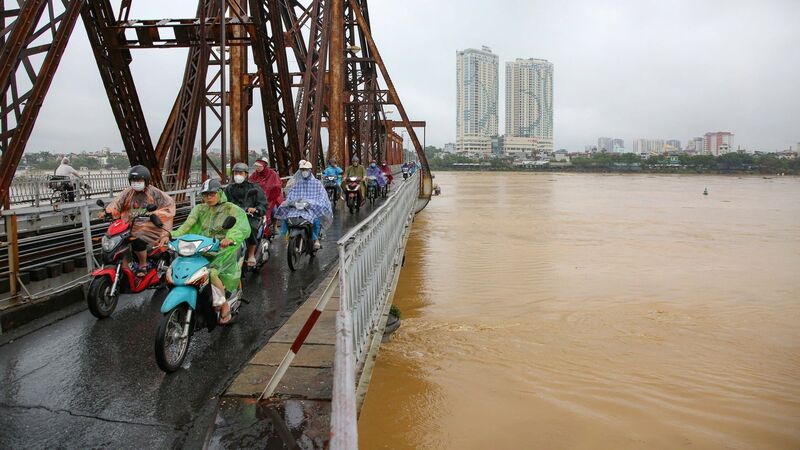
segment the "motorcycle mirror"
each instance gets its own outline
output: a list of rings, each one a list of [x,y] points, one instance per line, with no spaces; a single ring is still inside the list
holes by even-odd
[[[163,226],[163,223],[160,218],[156,215],[150,215],[149,218],[150,221],[156,226],[160,228],[164,227]]]
[[[101,207],[101,208],[105,206],[105,204],[102,199],[98,199],[96,202],[96,205]]]
[[[157,205],[152,204],[148,204],[146,207],[146,209],[148,212],[152,212],[156,210],[157,209]]]
[[[222,228],[226,230],[233,228],[233,227],[236,223],[236,219],[232,216],[228,216],[223,223]]]

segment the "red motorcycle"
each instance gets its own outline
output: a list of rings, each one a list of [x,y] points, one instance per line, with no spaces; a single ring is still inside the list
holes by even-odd
[[[88,290],[87,300],[89,309],[95,317],[102,319],[110,316],[116,308],[120,294],[139,293],[149,288],[157,288],[165,286],[165,274],[171,263],[172,256],[163,247],[153,248],[147,256],[151,267],[144,277],[137,277],[129,265],[123,262],[132,260],[131,244],[136,238],[131,235],[132,224],[138,219],[148,216],[156,209],[156,205],[148,205],[144,210],[132,216],[129,221],[118,219],[112,221],[106,233],[102,238],[102,255],[103,267],[92,272],[93,279]],[[102,200],[98,200],[97,204],[101,207],[105,206]]]
[[[361,187],[362,181],[359,177],[352,176],[347,178],[346,183],[346,204],[351,214],[359,210],[361,205],[362,199]]]

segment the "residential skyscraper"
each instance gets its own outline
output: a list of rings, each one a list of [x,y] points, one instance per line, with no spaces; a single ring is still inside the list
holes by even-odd
[[[704,153],[716,156],[733,151],[733,133],[729,132],[709,132],[704,135],[703,143],[704,145]]]
[[[665,145],[677,151],[683,150],[682,149],[680,140],[670,139],[672,140],[666,140]]]
[[[633,143],[633,152],[637,154],[659,154],[663,153],[664,149],[664,140],[658,139],[635,139]]]
[[[605,137],[598,138],[597,150],[602,151],[604,150],[610,153],[624,153],[624,139]]]
[[[457,120],[456,149],[460,152],[470,152],[490,154],[492,150],[492,136],[498,135],[499,60],[498,56],[492,53],[489,47],[484,46],[481,50],[469,49],[457,52]]]
[[[705,153],[704,146],[704,139],[701,137],[696,137],[688,140],[686,147],[686,151],[693,152],[699,155]]]
[[[613,138],[607,137],[600,137],[599,139],[598,137],[598,142],[597,147],[598,151],[602,151],[604,150],[608,152],[614,151],[613,150]]]
[[[540,59],[517,59],[506,63],[505,133],[507,137],[516,137],[537,138],[540,151],[553,151],[553,64],[546,60]]]

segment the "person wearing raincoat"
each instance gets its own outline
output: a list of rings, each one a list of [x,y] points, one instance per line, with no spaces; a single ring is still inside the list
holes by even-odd
[[[319,234],[322,229],[328,227],[332,222],[333,214],[329,198],[321,182],[312,175],[311,171],[312,167],[311,163],[302,159],[299,164],[299,170],[293,177],[290,189],[287,194],[287,198],[276,211],[275,217],[283,220],[282,234],[286,235],[288,231],[285,219],[293,217],[302,217],[313,224],[312,235],[315,250],[321,248],[319,240]],[[290,206],[300,200],[308,202],[310,206],[304,210],[296,209]]]
[[[234,182],[229,184],[224,190],[227,199],[243,209],[248,216],[249,223],[251,228],[251,235],[246,239],[247,247],[247,267],[254,267],[256,263],[255,254],[257,242],[257,236],[261,223],[262,217],[266,215],[268,211],[268,203],[264,193],[259,185],[248,180],[248,175],[249,169],[246,163],[235,163],[232,169],[233,177]]]
[[[391,184],[393,181],[393,174],[390,166],[388,165],[386,160],[383,160],[380,169],[386,179],[386,184]]]
[[[165,227],[160,228],[155,225],[145,216],[140,217],[132,224],[131,235],[136,238],[131,244],[131,248],[137,260],[133,269],[138,277],[144,277],[149,269],[147,259],[148,249],[166,244],[170,235],[167,230],[171,229],[176,210],[175,203],[171,197],[150,184],[151,174],[146,167],[138,165],[130,168],[128,179],[130,186],[122,191],[99,215],[102,220],[108,213],[114,218],[129,221],[131,217],[143,211],[149,205],[155,205],[157,209],[151,213],[158,216]]]
[[[327,177],[329,176],[336,177],[337,185],[337,197],[340,197],[342,194],[342,178],[343,170],[338,166],[336,158],[332,157],[328,162],[328,166],[326,168],[323,172],[322,176]]]
[[[351,161],[351,165],[345,170],[344,175],[344,180],[342,184],[342,188],[344,189],[347,182],[348,178],[352,177],[356,177],[361,180],[360,187],[361,200],[362,204],[365,200],[366,194],[366,186],[365,182],[366,172],[364,168],[360,163],[360,160],[358,156],[353,156]]]
[[[255,172],[249,175],[249,181],[258,184],[261,188],[266,196],[268,203],[268,209],[267,214],[271,217],[274,210],[283,202],[284,198],[282,184],[280,177],[276,171],[268,167],[268,163],[264,159],[259,159],[254,163]]]
[[[231,317],[229,305],[226,301],[225,291],[233,292],[238,288],[241,276],[241,265],[242,259],[239,250],[241,245],[251,233],[250,225],[247,216],[244,211],[233,203],[228,201],[222,189],[219,179],[208,179],[202,184],[201,193],[204,202],[195,206],[183,224],[176,230],[172,232],[172,237],[176,238],[188,234],[195,234],[220,239],[220,251],[215,254],[206,255],[210,261],[210,276],[212,291],[212,304],[220,313],[220,324],[224,325],[229,322]],[[229,215],[237,220],[232,228],[226,230],[221,227]]]
[[[366,171],[367,177],[371,176],[376,178],[377,181],[380,188],[382,188],[386,185],[386,181],[385,176],[383,172],[377,165],[376,161],[372,160],[369,166]]]

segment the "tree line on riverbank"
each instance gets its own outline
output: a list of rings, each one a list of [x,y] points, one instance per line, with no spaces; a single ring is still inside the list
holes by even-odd
[[[544,171],[607,172],[699,173],[734,173],[785,174],[800,175],[800,158],[791,159],[783,158],[775,154],[754,154],[734,152],[718,156],[708,155],[692,155],[684,154],[675,156],[655,155],[643,159],[637,154],[596,153],[590,157],[584,156],[572,156],[569,162],[558,162],[530,167],[515,165],[513,159],[508,157],[494,157],[484,160],[478,160],[455,154],[445,152],[430,146],[425,149],[432,170]],[[480,166],[463,166],[463,164],[481,163]]]

